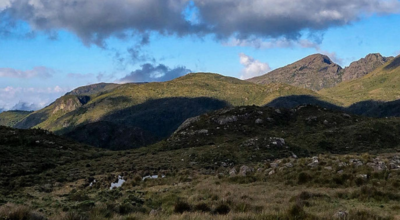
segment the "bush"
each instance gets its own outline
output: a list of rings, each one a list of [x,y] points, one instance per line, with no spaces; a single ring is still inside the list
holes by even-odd
[[[310,181],[312,178],[308,173],[302,172],[298,175],[298,184],[304,184]]]
[[[201,204],[198,204],[194,206],[194,211],[203,212],[210,212],[211,210],[211,209],[208,205],[204,203],[199,203]]]
[[[224,204],[221,204],[217,206],[214,211],[215,214],[225,215],[229,213],[230,211],[230,207],[228,205]]]
[[[175,204],[174,208],[174,212],[177,213],[181,213],[181,214],[185,212],[190,212],[191,210],[191,206],[186,202],[179,201]]]

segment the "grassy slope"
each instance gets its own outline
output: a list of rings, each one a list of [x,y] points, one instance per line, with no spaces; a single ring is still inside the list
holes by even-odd
[[[394,64],[398,63],[400,59],[400,55],[390,62],[377,69],[371,73],[361,78],[347,82],[343,82],[335,87],[329,89],[321,90],[319,94],[336,100],[346,106],[348,106],[354,103],[367,100],[384,101],[391,101],[400,99],[400,67]]]
[[[386,169],[377,173],[366,164],[378,159],[373,155],[319,155],[316,166],[309,165],[314,159],[307,157],[335,150],[339,153],[360,152],[380,153],[378,160],[387,165],[400,156],[394,153],[399,146],[398,134],[400,125],[399,119],[372,119],[355,116],[349,117],[340,112],[329,111],[315,107],[306,107],[278,112],[271,108],[252,106],[222,110],[201,116],[199,121],[178,132],[167,141],[145,148],[120,152],[101,151],[88,153],[92,149],[60,139],[52,135],[46,136],[44,131],[26,131],[8,130],[1,132],[3,139],[14,137],[14,132],[34,132],[15,135],[12,147],[18,147],[19,140],[26,144],[25,148],[10,153],[18,156],[19,163],[1,162],[1,175],[20,166],[31,166],[26,158],[39,160],[39,164],[51,163],[33,175],[16,173],[9,182],[13,189],[3,188],[10,193],[0,195],[0,205],[8,202],[26,205],[46,216],[63,219],[60,214],[69,212],[80,213],[75,219],[115,219],[125,219],[129,216],[135,219],[317,219],[329,219],[340,210],[347,211],[353,219],[383,219],[378,216],[392,217],[398,214],[400,197],[397,191],[400,181],[400,170]],[[229,171],[233,168],[239,169],[243,164],[258,170],[247,176],[230,176]],[[109,190],[110,183],[115,181],[119,174],[127,181],[121,189]],[[173,210],[179,202],[189,203],[188,213],[181,215]],[[237,115],[238,121],[220,125],[216,123],[219,117]],[[268,137],[284,137],[287,143],[282,146],[273,146]],[[231,209],[228,215],[212,215],[222,203]],[[142,181],[142,176],[165,173],[166,178]],[[189,132],[207,129],[209,134],[181,135],[182,131]],[[322,136],[326,140],[335,142],[332,148],[325,144],[319,147]],[[203,203],[211,210],[202,212],[195,207]],[[75,147],[82,147],[84,154],[78,158]],[[63,163],[63,158],[55,153],[60,152],[72,161]],[[149,211],[158,210],[158,216],[149,218]],[[254,124],[257,118],[265,119],[262,124]],[[60,141],[69,149],[59,150]],[[295,152],[300,158],[291,158],[291,152]],[[361,161],[362,165],[358,166],[353,159]],[[306,121],[316,115],[316,120]],[[44,142],[36,144],[37,138]],[[26,142],[24,137],[32,137]],[[10,160],[14,157],[4,156]],[[367,178],[358,176],[366,174]],[[328,119],[329,125],[323,122]]]
[[[69,113],[62,115],[50,115],[49,118],[36,126],[53,131],[59,131],[63,129],[65,124],[75,126],[89,122],[94,122],[113,112],[137,105],[145,103],[146,101],[167,98],[174,98],[183,97],[187,98],[208,97],[224,101],[234,106],[243,105],[264,105],[278,97],[290,95],[310,95],[320,97],[317,93],[305,89],[301,89],[291,86],[279,84],[274,84],[266,86],[254,84],[236,79],[215,74],[198,73],[192,74],[167,82],[162,83],[134,84],[128,84],[120,86],[115,89],[97,96],[92,96],[90,102],[81,108]]]
[[[26,111],[6,111],[1,113],[0,114],[0,126],[5,126],[12,127],[24,118],[32,112]]]

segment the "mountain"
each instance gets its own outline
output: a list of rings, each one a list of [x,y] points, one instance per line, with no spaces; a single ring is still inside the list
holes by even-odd
[[[375,54],[370,54],[366,56],[366,57],[354,62],[352,62],[349,66],[344,69],[344,72],[342,77],[342,81],[347,81],[359,78],[363,76],[368,74],[379,67],[390,61],[394,59],[393,57],[383,57],[381,54],[377,53],[373,53]]]
[[[143,129],[155,138],[154,141],[160,140],[169,136],[185,119],[228,106],[253,105],[264,105],[279,97],[291,95],[307,95],[324,98],[312,91],[281,84],[259,85],[233,78],[209,73],[197,73],[187,75],[168,82],[139,84],[124,84],[110,90],[90,95],[65,95],[47,107],[31,114],[15,126],[19,128],[25,128],[38,127],[62,134],[68,133],[80,126],[101,121],[111,122],[116,124]],[[100,143],[96,141],[88,143]]]
[[[332,98],[341,103],[345,106],[349,106],[355,103],[369,100],[374,101],[394,101],[400,99],[400,56],[395,57],[397,58],[392,59],[382,66],[379,67],[370,73],[360,78],[353,80],[344,82],[332,88],[326,89],[319,91],[319,94]]]
[[[0,126],[5,126],[12,127],[14,126],[20,121],[28,115],[32,113],[33,112],[27,111],[14,110],[10,111],[0,112]]]
[[[325,88],[330,88],[335,86],[343,81],[347,81],[359,78],[369,73],[393,59],[393,57],[384,57],[379,54],[370,54],[363,58],[350,64],[350,66],[343,69],[343,68],[333,62],[328,56],[320,54],[314,54],[289,65],[275,70],[262,76],[257,77],[247,80],[259,84],[279,83],[283,83],[303,88],[312,89],[310,90],[318,91]]]
[[[313,90],[320,90],[323,88],[332,87],[341,82],[341,77],[343,73],[343,68],[333,62],[328,56],[320,54],[314,54],[298,61],[294,63],[270,72],[262,76],[257,77],[247,80],[250,82],[261,84],[278,83],[282,83]]]
[[[80,87],[75,89],[70,92],[69,92],[65,95],[93,95],[97,93],[108,91],[118,87],[121,84],[105,83],[97,83],[99,84],[94,84]]]

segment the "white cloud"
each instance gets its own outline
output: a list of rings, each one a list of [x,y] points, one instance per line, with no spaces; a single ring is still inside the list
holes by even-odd
[[[35,67],[31,70],[19,70],[11,68],[0,68],[0,77],[11,78],[29,79],[32,78],[50,78],[55,72],[54,70],[46,67],[40,66],[39,67]]]
[[[272,70],[271,69],[267,62],[265,63],[261,62],[243,53],[240,53],[239,55],[240,59],[240,63],[244,66],[244,68],[240,77],[242,79],[247,79],[255,77],[266,74],[267,73]]]
[[[59,86],[44,88],[37,88],[29,87],[31,88],[15,87],[9,86],[4,88],[0,88],[0,109],[9,110],[15,109],[24,110],[36,110],[42,108],[46,106],[69,91],[69,88],[63,88]]]

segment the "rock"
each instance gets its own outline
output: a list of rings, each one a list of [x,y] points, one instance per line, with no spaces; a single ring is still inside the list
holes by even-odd
[[[239,175],[244,176],[246,176],[251,173],[254,172],[254,169],[249,167],[245,165],[244,165],[240,167]]]
[[[238,120],[237,116],[222,116],[220,117],[216,120],[219,125],[225,125],[225,124],[234,122],[238,121]]]
[[[311,116],[305,119],[307,123],[316,122],[318,118],[319,117],[313,116]]]
[[[348,212],[344,211],[337,211],[339,212],[335,213],[333,217],[336,219],[339,219],[344,220],[348,219]]]
[[[207,129],[204,129],[196,131],[197,134],[208,134],[208,130]]]
[[[157,216],[159,213],[159,211],[154,209],[152,209],[149,214],[151,216]]]
[[[195,116],[197,117],[190,118],[183,122],[178,128],[175,132],[175,133],[179,133],[181,131],[186,129],[192,125],[194,123],[198,122],[200,120],[200,116]]]
[[[343,174],[344,171],[342,170],[340,170],[336,173],[341,174]]]
[[[230,177],[231,176],[235,176],[237,173],[237,172],[236,168],[232,168],[229,172]]]
[[[263,122],[263,120],[259,118],[257,119],[256,119],[255,123],[258,124],[262,124]]]
[[[279,114],[281,114],[281,113],[280,109],[276,109],[275,112]]]
[[[275,170],[271,170],[268,174],[268,175],[272,175],[275,174]]]
[[[270,163],[270,166],[273,168],[277,168],[279,165],[279,163]]]
[[[345,167],[348,165],[344,162],[339,162],[338,165],[340,167]]]
[[[368,175],[366,174],[358,174],[356,177],[364,179],[367,179],[368,177]]]
[[[276,121],[272,118],[268,117],[267,120],[269,122],[273,122]]]
[[[389,166],[390,169],[392,170],[396,170],[400,168],[400,166],[394,163],[390,163]]]
[[[344,113],[341,115],[346,118],[350,119],[352,117],[348,114]]]
[[[325,125],[329,125],[329,122],[326,120],[324,120],[323,123]]]
[[[263,171],[263,169],[262,168],[258,168],[257,171],[257,173],[262,173]]]
[[[332,169],[332,167],[330,166],[326,166],[328,167],[324,167],[324,169],[331,171]]]
[[[275,137],[270,137],[270,140],[271,144],[278,146],[280,146],[280,147],[285,145],[286,144],[284,139],[283,138]]]
[[[319,161],[318,157],[314,156],[313,158],[312,156],[312,162],[308,164],[308,166],[313,167],[315,167],[319,165]]]
[[[293,166],[293,164],[289,162],[290,163],[286,163],[285,166],[285,167],[290,168],[294,167]]]

